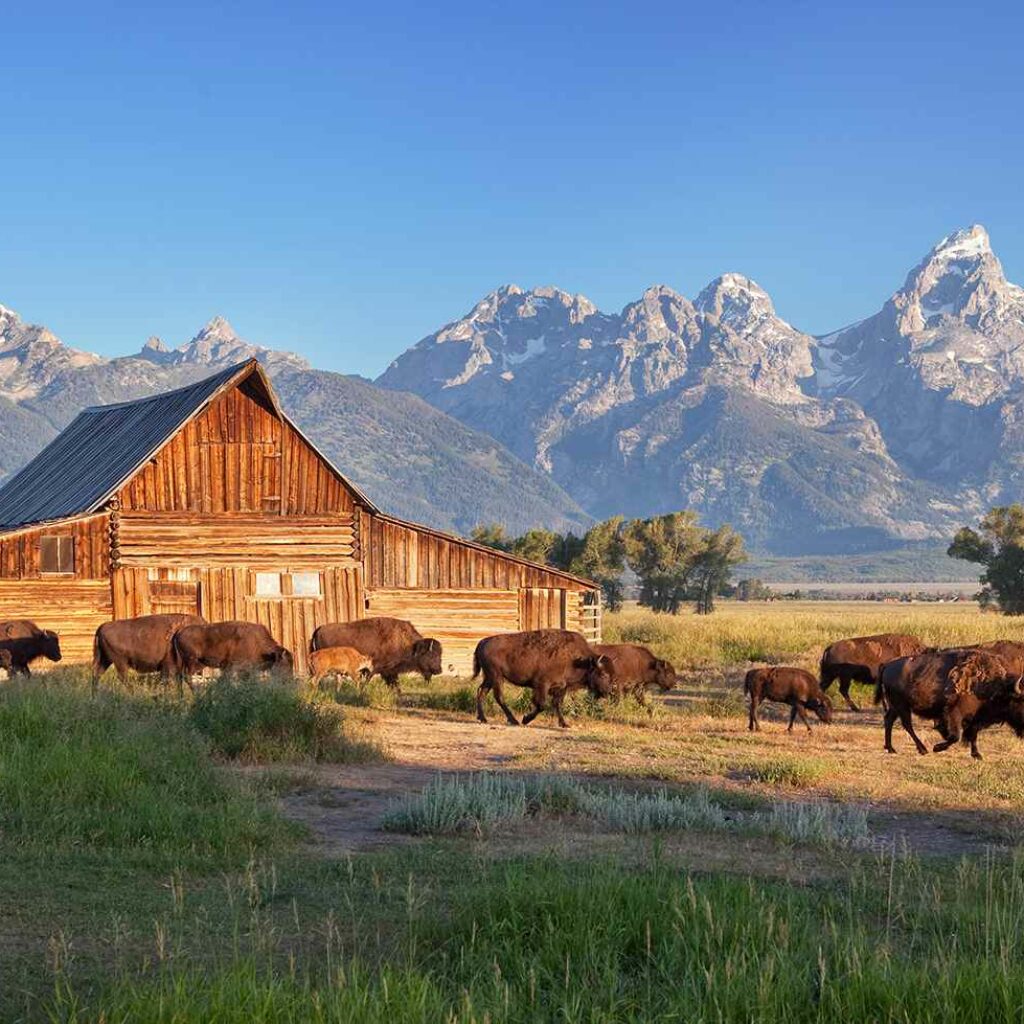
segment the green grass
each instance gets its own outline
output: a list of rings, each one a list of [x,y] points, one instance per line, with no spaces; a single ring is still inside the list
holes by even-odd
[[[337,763],[360,763],[387,759],[384,750],[372,740],[351,736],[344,730],[341,711],[333,705],[303,699],[294,683],[270,682],[256,678],[220,678],[206,686],[197,696],[189,711],[189,718],[197,731],[208,738],[214,751],[222,756],[254,762],[313,760]]]
[[[112,851],[142,855],[158,864],[198,857],[230,862],[243,861],[251,847],[271,848],[287,831],[283,823],[242,786],[217,773],[204,743],[176,708],[160,700],[138,698],[102,690],[92,697],[87,689],[55,680],[42,683],[35,681],[0,686],[0,837],[3,843],[45,850],[47,854],[69,850]]]
[[[733,876],[695,875],[679,871],[654,848],[638,869],[601,858],[582,865],[552,858],[489,859],[418,852],[370,857],[334,883],[339,913],[308,957],[280,959],[269,922],[262,953],[227,953],[201,964],[182,955],[123,973],[98,992],[81,992],[71,981],[59,977],[49,1019],[78,1024],[102,1020],[152,1024],[299,1022],[418,1024],[525,1024],[642,1021],[654,1024],[793,1021],[820,1024],[871,1021],[975,1024],[1018,1019],[1024,1000],[1024,864],[1018,859],[934,870],[908,859],[877,859],[839,883],[803,886]],[[377,892],[398,897],[381,906]]]
[[[830,767],[826,762],[818,758],[795,756],[779,756],[762,759],[750,769],[751,777],[757,781],[775,785],[782,785],[798,788],[807,788],[822,780],[829,774]]]

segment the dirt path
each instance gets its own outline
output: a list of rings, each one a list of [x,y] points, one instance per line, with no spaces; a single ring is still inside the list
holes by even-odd
[[[377,716],[373,728],[391,751],[393,762],[359,766],[320,766],[302,772],[301,786],[281,799],[284,813],[308,827],[319,850],[331,857],[413,841],[408,837],[382,832],[380,825],[387,810],[397,797],[420,790],[439,774],[495,769],[536,753],[571,765],[574,744],[586,741],[584,726],[567,732],[544,725],[518,729],[495,723],[484,726],[464,718],[453,719],[412,711]],[[946,856],[981,854],[992,847],[991,838],[964,831],[962,816],[944,812],[911,813],[876,807],[871,809],[871,828],[876,847],[907,849],[921,855]],[[623,778],[622,786],[653,785]]]

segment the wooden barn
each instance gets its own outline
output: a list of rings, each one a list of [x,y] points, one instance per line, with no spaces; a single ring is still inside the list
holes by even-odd
[[[106,620],[160,612],[197,612],[209,620],[240,619],[264,623],[304,669],[309,636],[319,624],[382,615],[403,617],[443,643],[445,667],[466,672],[476,640],[491,633],[546,627],[578,629],[594,641],[600,637],[600,592],[592,582],[385,514],[341,474],[282,412],[267,376],[254,359],[184,388],[136,401],[86,409],[50,445],[0,489],[0,620],[27,617],[59,632],[66,661],[89,660],[94,630]]]

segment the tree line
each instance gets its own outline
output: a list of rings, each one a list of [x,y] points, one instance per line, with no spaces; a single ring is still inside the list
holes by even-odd
[[[601,585],[605,607],[617,611],[624,598],[624,576],[628,568],[638,579],[640,603],[657,611],[676,613],[684,603],[693,602],[698,613],[707,614],[713,611],[715,597],[727,589],[733,568],[747,559],[742,537],[727,524],[715,530],[700,524],[696,513],[680,511],[645,519],[627,520],[620,515],[598,523],[581,536],[538,528],[512,538],[501,524],[480,525],[470,535],[478,543],[593,580]]]

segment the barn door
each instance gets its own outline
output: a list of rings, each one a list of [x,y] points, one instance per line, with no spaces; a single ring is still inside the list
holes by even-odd
[[[200,614],[200,598],[198,581],[192,580],[185,581],[175,580],[150,580],[149,585],[150,610],[152,614]]]

